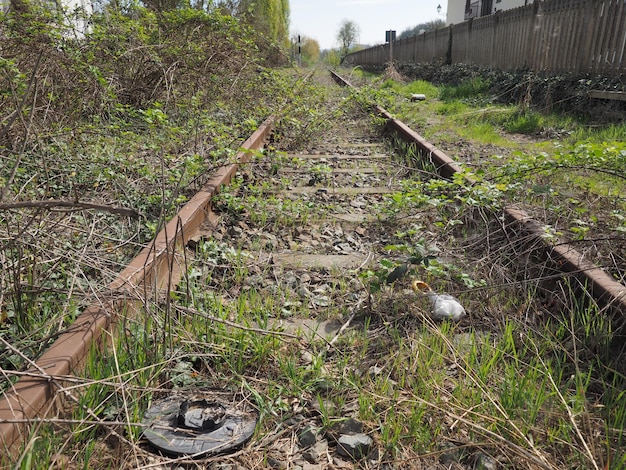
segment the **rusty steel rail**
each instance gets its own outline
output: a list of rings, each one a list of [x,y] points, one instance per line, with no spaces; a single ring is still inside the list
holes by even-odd
[[[542,256],[545,261],[551,261],[558,265],[561,272],[568,273],[576,278],[590,293],[598,303],[626,315],[626,286],[618,282],[600,268],[586,261],[583,255],[570,245],[566,243],[552,243],[544,237],[544,233],[540,224],[524,211],[514,207],[504,207],[506,229],[520,235],[528,236],[542,247]],[[451,158],[431,144],[401,121],[395,118],[387,111],[379,105],[373,105],[374,111],[380,116],[386,119],[388,128],[396,133],[405,141],[416,145],[422,158],[427,159],[434,165],[438,174],[445,178],[449,178],[462,170]],[[331,71],[332,78],[341,86],[353,87],[348,81],[336,73]],[[468,178],[471,183],[475,182]]]
[[[504,213],[508,228],[514,227],[519,228],[521,233],[528,235],[535,241],[541,241],[543,248],[542,257],[547,261],[551,261],[557,265],[562,272],[566,272],[577,279],[581,285],[586,286],[593,298],[600,304],[626,315],[626,287],[614,279],[602,269],[585,260],[584,255],[567,243],[552,243],[544,238],[545,232],[540,224],[524,211],[514,207],[504,207]]]
[[[87,307],[75,321],[36,362],[32,362],[23,377],[5,391],[0,401],[0,447],[6,456],[14,447],[28,437],[28,420],[49,416],[55,412],[64,396],[62,385],[64,378],[80,368],[91,348],[102,343],[119,315],[136,313],[146,300],[146,293],[157,294],[176,285],[182,272],[176,261],[179,253],[193,234],[211,213],[211,198],[220,191],[221,187],[229,183],[240,165],[250,161],[250,152],[262,148],[274,125],[274,118],[270,117],[243,143],[234,163],[223,166],[134,259],[126,267],[109,286],[109,300],[94,303]]]

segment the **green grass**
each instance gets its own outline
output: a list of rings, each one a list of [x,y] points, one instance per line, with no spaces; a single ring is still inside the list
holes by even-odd
[[[437,87],[433,85],[429,82],[421,80],[417,80],[409,83],[403,86],[400,86],[396,89],[405,95],[416,94],[424,94],[427,99],[437,96],[438,91]]]
[[[620,124],[612,124],[594,127],[582,125],[575,128],[572,132],[569,141],[574,142],[587,141],[595,143],[623,141],[626,134],[626,123],[622,123]]]
[[[23,455],[22,468],[31,468],[32,462],[46,463],[60,450],[80,449],[74,458],[91,469],[95,462],[93,439],[98,428],[87,424],[92,421],[127,418],[131,424],[139,421],[149,395],[141,389],[213,385],[227,377],[231,387],[249,389],[261,416],[261,428],[269,431],[275,418],[290,416],[292,404],[309,395],[319,402],[322,426],[331,426],[341,415],[341,410],[354,400],[358,406],[358,419],[377,429],[386,458],[406,456],[406,452],[425,453],[441,450],[444,442],[462,434],[485,450],[492,448],[511,455],[513,460],[542,462],[549,455],[556,456],[559,465],[590,466],[590,459],[603,460],[602,448],[624,448],[621,430],[626,424],[626,394],[620,390],[624,377],[618,380],[608,363],[611,332],[595,310],[572,311],[570,316],[535,331],[514,320],[505,321],[502,330],[486,334],[472,330],[462,335],[449,324],[417,323],[398,328],[390,325],[374,336],[370,329],[357,330],[342,339],[340,356],[304,365],[299,359],[299,346],[269,334],[264,335],[212,321],[207,318],[233,318],[220,302],[200,302],[196,298],[194,310],[182,310],[168,336],[174,355],[163,354],[166,361],[157,364],[132,346],[136,339],[143,343],[145,332],[138,330],[127,340],[118,340],[113,352],[102,358],[92,355],[87,362],[91,379],[82,387],[81,404],[74,416],[77,424],[66,424],[63,432],[38,433],[39,438]],[[252,320],[262,328],[268,311],[273,311],[267,300],[250,291],[236,302],[237,323],[248,326]],[[320,380],[334,384],[332,396],[319,391]],[[588,353],[589,341],[599,353],[592,361],[581,358]],[[380,363],[381,371],[373,374],[359,368]],[[563,346],[573,340],[577,343],[576,358]],[[136,427],[128,426],[126,439],[136,440]],[[353,363],[350,357],[364,357],[362,366]],[[315,352],[324,344],[312,343],[309,347]],[[468,447],[468,460],[476,450]],[[606,346],[597,350],[597,340]],[[65,441],[68,430],[73,441]],[[583,441],[594,455],[587,454]],[[124,380],[125,388],[114,386]],[[522,447],[527,454],[518,455]]]
[[[611,150],[592,144],[549,155],[516,154],[498,159],[497,178],[492,168],[471,168],[479,181],[469,185],[462,177],[447,181],[432,178],[432,166],[418,162],[415,148],[393,144],[401,163],[415,171],[380,207],[388,221],[366,225],[372,251],[389,257],[384,265],[363,267],[360,273],[332,270],[307,273],[324,279],[329,305],[315,311],[287,280],[288,275],[260,258],[274,247],[254,231],[290,230],[322,217],[329,207],[281,198],[269,192],[264,173],[254,168],[221,193],[214,206],[228,222],[245,223],[250,227],[249,239],[225,234],[199,242],[194,252],[186,252],[183,279],[172,294],[144,303],[137,318],[122,316],[109,349],[90,352],[82,376],[68,389],[77,402],[71,420],[45,423],[32,431],[33,439],[22,450],[16,468],[48,468],[55,463],[89,468],[133,468],[149,463],[139,443],[138,423],[150,402],[175,390],[215,388],[239,393],[258,410],[260,419],[253,442],[234,457],[267,464],[269,454],[282,448],[275,440],[286,436],[290,447],[296,429],[287,424],[304,416],[326,433],[348,416],[355,416],[380,445],[381,459],[399,465],[411,460],[433,462],[450,453],[459,465],[473,466],[481,454],[497,455],[509,468],[604,468],[622,468],[626,463],[626,400],[624,372],[615,358],[616,332],[605,311],[564,286],[571,301],[550,312],[534,294],[532,280],[515,278],[514,259],[503,240],[491,237],[491,214],[500,215],[501,207],[530,188],[529,200],[540,201],[555,210],[559,196],[542,190],[556,185],[555,168],[579,163],[617,169],[621,163],[621,146]],[[413,272],[441,291],[456,291],[471,315],[460,324],[434,323],[427,314],[428,301],[380,282],[396,264],[409,257],[415,258]],[[498,129],[485,118],[474,123],[474,116],[499,114],[452,100],[446,113],[436,112],[440,102],[423,105],[465,139],[476,139],[482,144],[497,142]],[[305,331],[297,338],[282,329],[283,319],[347,319],[356,302],[355,297],[364,299],[351,325],[332,344]],[[287,156],[269,157],[268,170],[274,175]],[[418,82],[410,91],[433,94],[428,84]],[[169,158],[172,168],[195,163]],[[507,108],[501,112],[508,123],[515,115]],[[546,180],[534,181],[528,176],[543,172]],[[220,456],[205,463],[210,465],[231,457]],[[311,174],[327,172],[326,167],[311,168]]]
[[[625,401],[621,389],[625,379],[623,370],[615,375],[610,343],[613,336],[611,323],[597,308],[575,304],[544,327],[535,329],[512,319],[501,325],[495,334],[485,336],[476,331],[470,333],[470,349],[456,347],[452,332],[440,333],[451,344],[447,351],[436,342],[418,355],[428,369],[415,374],[432,378],[428,388],[434,390],[454,389],[454,401],[447,400],[443,406],[420,389],[419,402],[444,415],[469,418],[461,421],[477,439],[494,438],[489,432],[495,429],[500,445],[530,449],[533,458],[545,462],[541,449],[547,449],[563,465],[585,468],[599,468],[611,458],[610,468],[623,468],[625,458],[623,432]],[[532,134],[552,129],[561,137],[555,146],[529,142],[524,154],[498,155],[498,169],[482,164],[474,170],[474,175],[485,176],[497,185],[491,187],[480,178],[474,188],[492,195],[481,201],[470,192],[464,195],[462,186],[438,194],[437,186],[417,185],[389,198],[389,214],[402,214],[412,210],[420,212],[433,200],[442,218],[453,216],[463,224],[471,221],[451,211],[445,194],[456,194],[457,199],[472,198],[471,206],[486,209],[492,204],[507,204],[511,197],[538,206],[543,213],[555,213],[573,223],[568,228],[573,239],[586,238],[600,218],[604,224],[618,218],[620,228],[624,219],[610,214],[610,210],[624,206],[614,189],[624,187],[623,179],[612,176],[623,156],[622,125],[599,127],[592,133],[584,123],[576,123],[570,118],[507,107],[476,105],[469,99],[476,91],[466,88],[445,94],[445,103],[422,107],[418,126],[423,125],[425,111],[441,118],[435,126],[446,129],[448,135],[426,130],[446,142],[454,142],[457,136],[479,145],[496,144],[504,149],[516,147],[503,132]],[[438,357],[445,357],[444,364],[454,363],[464,380],[437,378]],[[590,193],[610,198],[604,201],[609,213],[600,211],[583,196]],[[514,169],[510,179],[489,178],[502,167]],[[395,430],[385,433],[391,447],[398,446]],[[533,198],[525,198],[518,191],[531,184]],[[410,118],[419,113],[402,106],[402,111]],[[502,305],[502,312],[515,311],[520,307]],[[403,342],[386,349],[402,352]],[[404,149],[408,161],[412,161],[411,149]],[[587,138],[585,145],[576,142],[582,136]],[[430,338],[421,336],[423,342],[429,344]],[[438,276],[451,276],[445,272],[437,272]],[[563,205],[563,194],[570,198]],[[590,209],[594,216],[584,217]],[[435,327],[430,334],[439,335]],[[595,433],[601,427],[606,433]],[[572,182],[579,191],[572,191]]]
[[[543,114],[534,110],[513,105],[500,105],[489,103],[486,83],[478,81],[455,87],[440,87],[439,100],[421,104],[417,110],[399,101],[395,110],[400,117],[434,143],[449,149],[448,153],[454,160],[459,147],[462,160],[474,176],[507,187],[507,197],[513,204],[526,203],[531,210],[549,215],[545,223],[553,226],[554,233],[567,234],[571,239],[582,240],[611,236],[601,232],[607,226],[612,230],[624,230],[620,217],[625,203],[621,195],[626,192],[624,180],[618,167],[623,164],[623,137],[626,133],[624,124],[592,124],[588,121],[577,121],[574,117],[555,114]],[[511,191],[513,183],[518,189]]]
[[[439,99],[445,102],[450,102],[458,100],[462,100],[484,96],[487,92],[490,86],[489,82],[479,77],[475,77],[466,82],[456,86],[452,86],[444,85],[439,88]]]
[[[509,133],[532,134],[542,130],[543,126],[542,121],[543,123],[542,116],[536,112],[523,112],[525,113],[517,112],[508,121],[503,124],[504,130]]]

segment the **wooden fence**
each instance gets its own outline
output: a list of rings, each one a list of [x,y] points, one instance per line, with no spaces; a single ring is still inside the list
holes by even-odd
[[[381,65],[390,62],[392,53],[394,61],[415,63],[438,61],[445,63],[471,63],[486,67],[508,70],[525,68],[537,71],[585,73],[600,74],[610,76],[626,72],[626,0],[537,0],[530,5],[485,16],[394,42],[392,52],[389,43],[349,54],[343,61],[348,65]]]

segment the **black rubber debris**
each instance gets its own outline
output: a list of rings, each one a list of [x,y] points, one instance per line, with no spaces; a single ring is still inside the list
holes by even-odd
[[[190,456],[197,457],[227,452],[236,448],[245,442],[253,435],[257,420],[257,415],[255,411],[241,409],[209,396],[200,397],[196,396],[190,397],[177,396],[163,399],[156,402],[145,412],[143,424],[144,428],[143,436],[158,450],[173,456]]]

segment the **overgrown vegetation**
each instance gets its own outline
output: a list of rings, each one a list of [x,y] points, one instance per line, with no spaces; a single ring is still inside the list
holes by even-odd
[[[457,90],[467,90],[471,83],[478,81],[489,86],[488,99],[492,102],[518,105],[522,111],[532,109],[547,115],[553,111],[585,120],[590,118],[602,121],[620,120],[619,116],[623,114],[625,107],[624,102],[616,100],[612,101],[592,99],[589,95],[590,90],[617,91],[624,91],[623,79],[618,76],[610,77],[563,73],[559,75],[547,75],[527,70],[509,71],[486,69],[473,65],[464,64],[444,65],[438,62],[417,64],[409,63],[395,63],[396,70],[410,81],[424,80],[436,85]],[[383,73],[385,66],[364,67],[369,72]]]
[[[556,241],[562,238],[576,241],[589,256],[608,269],[623,283],[626,275],[622,267],[626,256],[622,218],[626,205],[624,197],[624,180],[621,174],[626,153],[622,136],[626,134],[626,125],[622,122],[600,123],[568,114],[548,113],[520,105],[504,105],[494,102],[492,85],[485,78],[475,77],[466,82],[429,89],[422,80],[405,84],[385,80],[380,90],[363,98],[383,102],[403,120],[462,164],[465,170],[473,179],[505,192],[507,203],[521,206],[545,223],[546,235]],[[417,90],[430,98],[426,102],[411,103],[405,98]]]
[[[2,152],[0,312],[3,316],[0,364],[7,386],[87,304],[111,299],[107,283],[217,167],[229,162],[242,140],[272,112],[282,118],[270,146],[258,154],[213,204],[223,217],[213,236],[199,240],[181,263],[183,282],[167,295],[141,305],[138,315],[123,315],[108,349],[94,349],[86,360],[84,374],[68,379],[62,392],[71,411],[31,426],[31,437],[15,458],[2,454],[14,468],[132,468],[161,465],[141,441],[140,419],[151,402],[173,391],[222,389],[255,406],[260,419],[253,441],[235,455],[196,460],[167,461],[172,465],[213,468],[226,465],[265,468],[291,459],[305,425],[328,437],[349,417],[358,420],[375,441],[373,454],[352,464],[358,468],[409,468],[412,461],[437,468],[484,468],[496,461],[504,468],[624,468],[626,463],[623,327],[583,293],[586,289],[534,260],[532,248],[512,242],[501,230],[499,215],[504,204],[519,203],[546,222],[546,237],[569,236],[614,256],[608,265],[617,279],[624,279],[622,244],[626,221],[622,173],[626,155],[621,124],[597,131],[523,106],[492,106],[488,79],[476,78],[458,86],[438,87],[424,80],[402,86],[390,79],[351,95],[329,91],[288,71],[267,69],[252,40],[253,33],[229,16],[184,9],[159,14],[135,8],[127,13],[108,9],[94,19],[93,33],[82,40],[67,40],[41,12],[3,18],[8,40],[3,45],[0,129]],[[320,146],[321,128],[344,133],[373,99],[389,108],[441,146],[451,148],[466,171],[450,181],[440,180],[412,147],[390,140],[385,149],[397,158],[375,184],[395,184],[386,195],[355,203],[349,198],[331,198],[322,190],[342,178],[353,189],[368,185],[354,168],[339,174],[332,160],[310,162],[286,153],[295,149],[334,153],[343,134]],[[354,270],[330,268],[280,270],[266,258],[269,252],[302,248],[316,252],[351,250],[372,253],[373,261]],[[418,276],[441,291],[455,292],[471,314],[465,323],[432,322],[426,301],[406,289],[408,276]],[[329,214],[364,207],[377,217],[356,227],[327,222]],[[510,140],[506,132],[546,133],[551,127],[559,143]],[[312,331],[311,321],[333,320],[346,327],[329,340]],[[296,198],[277,193],[296,185],[314,189],[317,198]],[[405,98],[412,93],[426,94],[427,100],[415,103]],[[367,148],[374,139],[370,128],[363,139]],[[605,247],[594,233],[611,235]],[[287,176],[286,167],[298,169],[299,176]],[[302,322],[287,330],[290,319]]]
[[[305,141],[323,122],[314,109],[319,95],[299,75],[269,70],[254,43],[255,33],[230,16],[193,9],[180,9],[158,13],[135,6],[129,12],[109,7],[93,17],[90,35],[72,39],[45,8],[25,3],[29,7],[1,16],[2,54],[0,61],[0,168],[0,257],[3,269],[0,274],[0,307],[3,335],[11,336],[15,348],[25,353],[23,357],[3,347],[0,364],[9,369],[24,367],[27,357],[36,357],[73,319],[84,306],[101,297],[116,274],[219,166],[229,162],[241,143],[268,115],[286,113],[297,125],[281,133],[283,141]]]
[[[622,428],[606,440],[620,443],[610,459],[593,457],[592,430],[617,418],[622,427],[624,370],[618,357],[623,357],[624,322],[602,310],[589,309],[582,300],[586,287],[541,281],[555,270],[544,265],[531,268],[533,256],[527,246],[511,247],[511,239],[497,240],[498,229],[487,221],[498,221],[503,205],[521,205],[545,226],[545,237],[554,241],[569,240],[623,284],[625,278],[623,220],[625,185],[616,168],[623,167],[626,153],[622,136],[626,134],[623,123],[597,124],[568,115],[545,114],[524,106],[494,105],[491,85],[482,78],[476,77],[465,82],[436,88],[422,80],[405,83],[387,79],[376,79],[356,95],[365,108],[371,102],[381,103],[461,163],[466,171],[448,182],[439,179],[410,185],[390,197],[386,208],[401,221],[410,214],[438,211],[427,219],[435,225],[414,225],[414,233],[448,234],[466,258],[476,252],[477,264],[506,266],[508,271],[467,277],[467,272],[441,270],[442,264],[436,261],[425,266],[408,267],[428,280],[447,278],[456,284],[464,283],[468,289],[481,291],[477,279],[498,290],[518,280],[540,299],[545,298],[544,306],[556,316],[545,317],[529,304],[510,300],[514,297],[494,294],[491,287],[478,297],[482,308],[496,307],[502,315],[493,344],[498,344],[512,330],[520,341],[508,342],[515,348],[496,360],[503,368],[497,375],[505,382],[482,388],[484,362],[468,368],[482,378],[470,382],[487,393],[480,398],[497,406],[483,416],[501,415],[511,425],[516,419],[502,405],[516,401],[531,422],[543,414],[537,410],[547,405],[551,410],[538,427],[550,443],[553,437],[549,423],[558,416],[569,416],[570,425],[562,424],[585,449],[578,464],[553,447],[561,466],[592,467],[591,462],[603,462],[607,469],[625,466]],[[575,422],[574,400],[565,393],[570,387],[584,389],[584,413],[594,408],[619,410],[616,414],[600,412],[595,419],[588,415],[587,428]],[[404,230],[391,246],[406,252],[429,245],[408,236]],[[444,334],[454,356],[448,363],[469,361],[458,344],[459,335],[449,331]],[[402,265],[384,262],[380,271],[369,276],[378,286]],[[508,436],[536,435],[527,423],[504,432]],[[540,374],[530,387],[521,377],[532,374],[520,364],[529,365]],[[402,147],[405,161],[421,162],[414,149]],[[519,393],[544,400],[544,405],[532,406]],[[515,398],[490,395],[493,390],[514,391]],[[427,101],[408,102],[412,93],[425,93]],[[580,372],[589,379],[585,384],[571,385]],[[455,249],[448,244],[445,256],[454,257]],[[461,408],[471,415],[473,408],[467,403]],[[576,446],[570,438],[563,440],[570,449]],[[540,138],[520,138],[510,133],[536,136]],[[559,412],[554,399],[567,406]],[[417,164],[420,174],[431,169]],[[555,290],[561,293],[555,309]],[[508,376],[514,385],[505,385]],[[567,330],[571,339],[561,336]],[[406,255],[397,261],[405,263]],[[597,403],[607,397],[609,402]],[[485,316],[494,319],[493,312]]]

